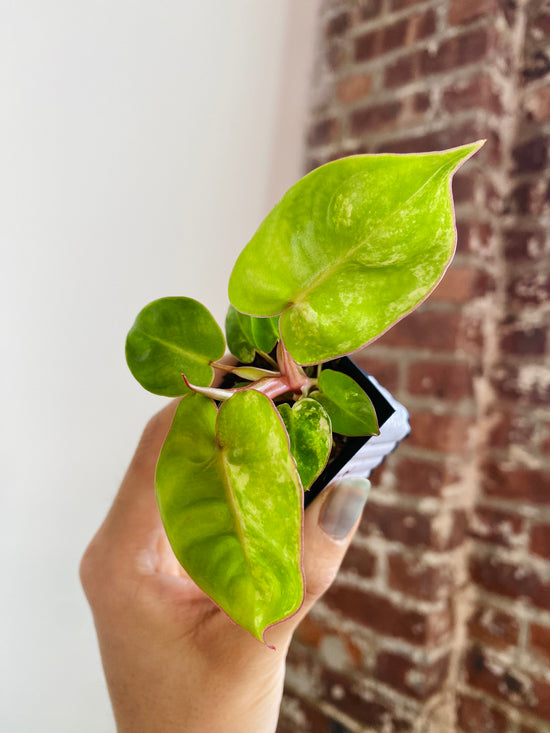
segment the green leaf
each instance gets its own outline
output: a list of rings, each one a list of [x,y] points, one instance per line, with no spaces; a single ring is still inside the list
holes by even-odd
[[[304,398],[295,403],[292,408],[286,403],[279,405],[278,409],[286,428],[290,441],[290,450],[295,460],[303,487],[307,490],[324,468],[328,460],[332,445],[332,433],[330,420],[328,414],[320,403],[310,398]]]
[[[190,382],[203,386],[211,385],[215,373],[210,363],[222,357],[225,351],[225,341],[223,333],[208,310],[201,304],[193,299],[182,297],[169,297],[153,301],[141,310],[128,334],[126,342],[126,360],[133,375],[144,388],[153,393],[168,396],[178,396],[189,392],[182,377],[183,372]]]
[[[370,398],[352,378],[343,373],[328,369],[324,369],[321,373],[318,381],[319,391],[311,393],[310,397],[322,404],[330,418],[334,432],[350,436],[372,435],[379,434],[379,429],[376,414]]]
[[[265,396],[253,390],[236,394],[217,411],[214,403],[201,395],[186,396],[179,405],[170,431],[160,454],[156,472],[156,492],[161,516],[174,553],[194,581],[237,623],[261,640],[267,627],[288,617],[300,607],[303,597],[303,582],[301,570],[301,543],[302,491],[297,471],[289,450],[287,434],[272,402]]]
[[[293,186],[269,214],[237,260],[229,282],[229,299],[237,310],[257,316],[271,316],[282,313],[279,325],[282,340],[290,354],[299,364],[311,364],[328,360],[360,348],[378,336],[420,304],[436,286],[443,275],[454,253],[455,233],[450,181],[457,168],[481,146],[482,141],[444,152],[409,155],[354,156],[332,162],[315,170]]]
[[[256,350],[267,354],[271,352],[279,338],[278,323],[278,317],[272,318],[257,318],[242,313],[230,306],[227,313],[225,325],[228,345],[230,351],[240,361],[246,364],[254,361]]]
[[[248,316],[244,316],[252,319],[251,329],[255,347],[259,351],[268,354],[272,351],[280,337],[278,326],[279,317],[277,316],[270,318],[256,318]]]

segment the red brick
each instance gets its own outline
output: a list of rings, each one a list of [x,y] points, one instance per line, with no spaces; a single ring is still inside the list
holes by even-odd
[[[503,663],[493,664],[487,659],[479,648],[475,648],[467,655],[466,666],[469,684],[511,704],[517,709],[523,710],[550,721],[550,683],[532,677]]]
[[[369,533],[378,532],[385,540],[400,542],[409,546],[432,546],[432,526],[433,518],[429,515],[419,513],[411,509],[405,509],[393,506],[381,505],[369,500],[364,511],[361,526],[362,530]]]
[[[498,114],[502,113],[503,109],[501,100],[499,95],[495,90],[490,77],[482,75],[476,75],[471,79],[460,82],[455,82],[443,92],[443,105],[446,110],[453,113],[466,109],[483,109]]]
[[[464,733],[502,733],[506,730],[507,722],[507,717],[502,713],[493,707],[486,701],[464,696],[458,697],[457,714],[458,722]]]
[[[535,605],[544,609],[550,608],[550,583],[543,582],[539,575],[532,569],[507,563],[492,557],[472,557],[470,565],[471,576],[476,583],[488,591],[510,598],[525,598],[529,600]]]
[[[550,297],[550,273],[547,273],[538,271],[524,274],[518,276],[511,281],[508,288],[509,295],[519,304],[524,305],[540,305],[547,302]]]
[[[430,396],[452,401],[472,396],[473,389],[471,368],[467,363],[459,362],[436,362],[435,361],[417,361],[409,365],[407,387],[410,394]]]
[[[441,300],[460,303],[466,303],[473,298],[485,295],[486,293],[494,290],[494,283],[486,271],[475,268],[454,266],[449,269],[441,281],[432,295],[431,298],[435,300]]]
[[[363,697],[354,690],[353,680],[341,674],[331,670],[324,670],[322,674],[323,694],[323,699],[328,701],[333,706],[343,711],[356,722],[381,729],[385,721],[391,721],[395,713],[390,706],[379,700]],[[395,730],[393,724],[391,730]]]
[[[464,144],[464,140],[474,140],[483,137],[487,131],[485,127],[474,120],[458,124],[455,126],[449,125],[439,130],[408,138],[401,139],[394,141],[388,140],[378,146],[377,152],[396,153],[412,153],[446,149]]]
[[[449,608],[428,613],[412,610],[395,605],[388,599],[377,594],[334,583],[323,598],[328,606],[339,611],[346,617],[355,621],[384,635],[403,639],[412,644],[431,646],[448,638],[452,625],[452,616]]]
[[[531,530],[531,535],[530,550],[534,553],[550,560],[550,524],[535,524]],[[548,490],[550,494],[550,485],[549,483]]]
[[[391,10],[401,10],[412,6],[420,3],[425,1],[423,0],[392,0]]]
[[[422,13],[416,14],[408,18],[408,22],[406,34],[405,45],[409,45],[433,35],[436,29],[436,16],[433,9],[429,9]]]
[[[550,424],[544,425],[542,419],[540,422],[541,428],[540,451],[543,455],[550,456]]]
[[[365,20],[369,20],[377,16],[381,10],[382,0],[359,0],[359,2],[355,3],[355,8],[357,16],[357,23]]]
[[[388,580],[390,587],[421,600],[435,601],[443,597],[449,597],[453,584],[453,569],[448,565],[427,565],[417,558],[400,554],[388,556]]]
[[[501,349],[507,353],[521,355],[544,355],[546,351],[547,337],[547,329],[541,328],[516,327],[501,336],[500,345]]]
[[[497,648],[504,648],[516,645],[518,641],[519,627],[518,623],[515,617],[500,610],[492,606],[487,605],[480,602],[470,617],[468,624],[468,630],[470,635],[480,641]]]
[[[507,448],[513,444],[528,444],[533,438],[533,425],[528,422],[522,414],[513,414],[502,412],[493,417],[488,435],[488,444],[493,447],[499,448]]]
[[[380,505],[371,500],[367,505],[362,517],[361,530],[367,533],[379,533],[385,540],[399,542],[411,547],[426,546],[438,551],[446,551],[458,546],[463,542],[467,525],[466,517],[463,511],[459,510],[452,511],[444,522],[440,516],[425,514],[409,509],[392,506]]]
[[[407,45],[408,21],[407,19],[401,19],[396,22],[385,27],[383,31],[382,46],[382,51],[386,53],[393,50],[402,48]]]
[[[522,172],[538,172],[544,169],[548,161],[549,138],[545,137],[538,137],[527,141],[517,146],[513,151],[513,155],[516,165],[516,169]]]
[[[448,13],[448,20],[451,25],[465,25],[484,16],[490,16],[496,13],[499,8],[498,0],[451,0]]]
[[[322,120],[314,124],[309,133],[308,138],[308,144],[313,147],[326,144],[332,142],[337,138],[339,131],[339,122],[335,119],[331,118]]]
[[[550,197],[550,189],[548,183],[544,177],[535,176],[532,180],[523,182],[516,186],[512,192],[511,201],[513,205],[513,213],[526,216],[539,217],[547,210]]]
[[[418,77],[419,71],[420,55],[417,53],[401,57],[386,67],[384,81],[387,88],[402,86],[409,83]]]
[[[482,541],[507,547],[513,547],[517,546],[524,528],[525,520],[519,515],[486,507],[477,507],[471,522],[470,529],[470,535]]]
[[[329,20],[326,29],[326,34],[328,37],[337,36],[344,34],[346,30],[350,27],[350,17],[348,13],[344,12],[340,13]]]
[[[442,43],[434,54],[429,50],[424,51],[421,58],[421,68],[423,75],[442,73],[468,64],[472,64],[485,58],[493,44],[493,32],[487,28],[480,28],[448,39]]]
[[[530,630],[530,640],[531,646],[541,658],[545,660],[550,665],[550,628],[536,624],[532,624]]]
[[[550,403],[550,369],[543,365],[523,364],[519,365],[504,362],[493,375],[492,383],[496,393],[501,399],[516,401],[521,400],[522,402],[545,407]]]
[[[420,700],[426,700],[443,688],[447,679],[449,666],[449,656],[445,656],[429,665],[414,664],[411,659],[392,652],[384,651],[378,654],[376,665],[375,676],[378,680],[387,684],[397,690]]]
[[[372,83],[372,79],[370,75],[364,74],[354,74],[343,79],[338,83],[336,93],[340,101],[345,104],[354,103],[368,95],[371,89]]]
[[[399,322],[380,338],[379,345],[433,350],[434,351],[454,351],[458,337],[461,320],[460,315],[453,313],[442,313],[425,310],[420,310],[414,312],[405,319]]]
[[[409,494],[420,496],[440,496],[446,485],[456,480],[456,476],[449,473],[449,469],[443,465],[405,457],[400,457],[397,467],[396,472],[398,484],[398,489],[400,493]]]
[[[475,196],[475,178],[463,172],[459,171],[453,178],[452,186],[453,190],[453,198],[456,203],[465,203],[473,201]],[[461,224],[470,224],[470,218],[465,221],[460,221]]]
[[[462,453],[466,447],[469,433],[473,424],[473,419],[457,415],[439,415],[432,412],[418,412],[412,414],[410,419],[411,431],[408,440],[409,444],[420,448],[448,453]]]
[[[371,60],[382,53],[382,47],[383,33],[379,28],[377,30],[364,34],[355,40],[354,49],[354,57],[356,62]]]
[[[388,129],[396,124],[402,107],[402,102],[398,101],[394,101],[383,104],[371,106],[359,109],[351,113],[350,118],[350,123],[351,133],[355,136],[360,136],[383,128]]]
[[[541,31],[547,37],[550,33],[550,12],[542,12],[535,19],[533,24],[535,28]]]
[[[342,569],[349,570],[354,572],[363,577],[369,578],[373,576],[376,570],[377,560],[376,556],[364,547],[359,547],[355,545],[351,545],[348,550],[344,558],[342,565]]]
[[[517,261],[521,261],[527,259],[538,259],[543,254],[545,246],[545,232],[540,229],[536,230],[512,230],[505,233],[504,248],[506,257],[510,260]]]
[[[487,462],[484,467],[483,484],[483,490],[487,496],[526,503],[543,504],[550,504],[550,473],[543,470],[520,468],[504,468],[497,463]]]
[[[372,356],[372,351],[368,348],[354,356],[354,361],[369,374],[373,376],[386,388],[392,393],[398,391],[399,381],[399,371],[397,362]]]
[[[525,103],[528,119],[539,123],[550,122],[550,83],[549,85],[529,90],[526,95]]]
[[[430,105],[431,99],[429,92],[418,92],[413,96],[412,103],[413,112],[417,114],[424,113],[428,110]]]

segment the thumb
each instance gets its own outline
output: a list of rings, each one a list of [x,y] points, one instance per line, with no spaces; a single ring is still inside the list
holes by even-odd
[[[304,521],[304,551],[303,564],[305,580],[305,597],[303,610],[305,615],[314,603],[332,584],[348,547],[354,535],[372,484],[367,479],[356,477],[346,477],[337,483],[333,484],[318,497],[306,511]]]
[[[304,519],[303,558],[303,567],[305,582],[305,593],[304,602],[297,614],[279,626],[274,627],[272,639],[275,645],[290,641],[291,634],[319,598],[330,586],[335,578],[344,556],[357,528],[361,514],[367,499],[371,484],[367,479],[355,477],[347,477],[329,486],[315,499],[305,513]]]

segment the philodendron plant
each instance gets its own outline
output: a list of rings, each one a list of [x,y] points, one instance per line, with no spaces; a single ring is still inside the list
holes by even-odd
[[[324,363],[365,346],[418,306],[438,284],[452,258],[456,242],[450,182],[455,170],[483,144],[479,142],[442,152],[408,155],[363,155],[341,159],[318,168],[296,183],[273,209],[238,258],[229,281],[230,305],[225,324],[227,346],[238,362],[233,366],[220,361],[226,352],[226,339],[206,307],[187,297],[169,297],[152,302],[140,312],[127,337],[126,354],[131,373],[148,391],[165,396],[182,396],[156,468],[156,491],[161,518],[175,555],[190,577],[238,624],[262,641],[267,628],[297,612],[303,600],[304,590],[301,562],[303,494],[326,466],[335,437],[378,434],[377,418],[370,399],[353,379]],[[212,386],[216,367],[228,373],[225,386]]]

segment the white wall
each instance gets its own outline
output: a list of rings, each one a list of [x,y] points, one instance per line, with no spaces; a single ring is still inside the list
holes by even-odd
[[[91,619],[77,580],[78,559],[108,507],[146,419],[163,401],[144,392],[126,370],[123,353],[125,334],[141,306],[163,295],[188,295],[203,301],[221,321],[225,315],[227,279],[234,259],[281,192],[299,176],[306,88],[316,0],[171,0],[0,0],[0,274],[1,322],[0,357],[2,384],[0,455],[2,477],[0,523],[2,561],[0,729],[3,733],[106,733],[114,730],[100,666]]]

